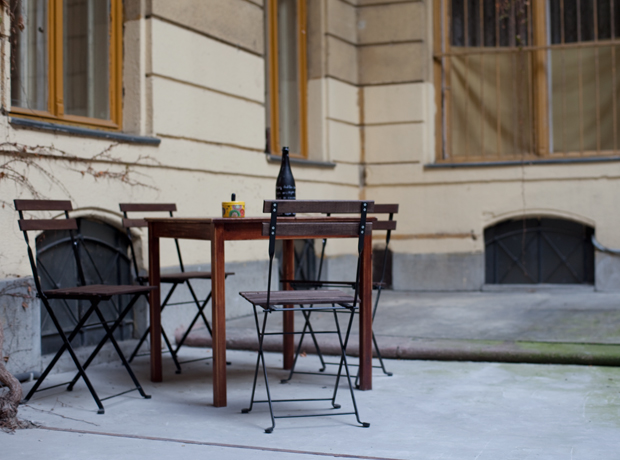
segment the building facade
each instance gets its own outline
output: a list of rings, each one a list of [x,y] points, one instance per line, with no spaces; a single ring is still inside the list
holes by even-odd
[[[620,267],[616,257],[593,249],[592,234],[604,247],[620,247],[620,235],[613,202],[620,186],[619,117],[620,4],[617,0],[579,1],[392,0],[10,0],[3,9],[0,134],[2,138],[0,184],[3,207],[0,276],[4,288],[0,313],[5,323],[10,369],[19,372],[41,367],[41,308],[27,287],[30,269],[12,200],[18,198],[71,199],[76,217],[104,225],[108,232],[122,232],[119,202],[176,202],[179,216],[216,216],[232,193],[245,202],[247,215],[260,215],[262,199],[274,197],[280,147],[291,147],[298,199],[365,199],[400,204],[397,230],[392,239],[394,290],[480,290],[485,284],[558,283],[584,284],[605,290],[619,287]],[[266,282],[267,252],[262,243],[230,242],[227,246],[227,268],[237,273],[227,281],[227,313],[231,318],[249,313],[236,294],[241,288],[262,288]],[[185,266],[208,269],[209,247],[205,243],[182,241]],[[328,246],[328,270],[335,274],[355,250],[345,244]],[[186,325],[192,311],[183,307],[163,318],[170,330]],[[173,246],[162,249],[162,266],[176,264]],[[137,232],[135,238],[144,269],[146,234]]]

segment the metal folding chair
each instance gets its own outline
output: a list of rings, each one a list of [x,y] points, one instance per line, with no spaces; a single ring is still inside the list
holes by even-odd
[[[19,213],[19,226],[24,235],[38,297],[40,298],[62,341],[62,345],[45,370],[22,402],[28,402],[35,392],[68,385],[67,391],[71,391],[78,380],[82,378],[98,407],[98,414],[105,412],[102,401],[136,390],[145,398],[150,398],[142,388],[117,342],[113,334],[140,297],[147,297],[154,287],[148,286],[91,284],[87,286],[81,259],[79,240],[75,234],[78,229],[76,220],[68,217],[72,208],[71,201],[33,200],[14,200],[15,208]],[[76,287],[61,287],[57,285],[52,290],[43,290],[37,267],[37,262],[28,237],[29,231],[68,231],[78,276],[81,285]],[[115,395],[104,398],[99,397],[85,371],[108,340],[110,341],[136,387]],[[87,322],[94,314],[106,333],[85,362],[81,363],[74,350],[71,343],[79,333],[83,332]],[[69,353],[78,371],[72,381],[40,389],[39,388],[65,351]],[[72,330],[67,333],[62,327],[51,301],[58,301],[57,308],[72,309],[69,300],[87,301],[89,305]],[[106,320],[100,308],[100,303],[109,300],[114,296],[122,296],[131,295],[132,299],[120,312],[118,318],[113,321]],[[55,211],[64,213],[65,219],[24,219],[24,211]]]
[[[211,280],[211,272],[205,271],[185,271],[178,240],[174,239],[180,272],[161,273],[161,283],[171,285],[169,290],[161,305],[161,312],[167,306],[195,304],[197,311],[189,326],[178,343],[173,347],[168,335],[162,327],[162,336],[175,365],[177,374],[181,373],[181,364],[198,361],[211,358],[208,357],[179,362],[178,353],[190,332],[198,320],[202,320],[210,335],[212,335],[211,327],[204,311],[212,295],[211,290],[205,299],[199,299],[190,280]],[[143,213],[167,212],[170,217],[174,217],[173,212],[177,211],[176,204],[172,203],[120,203],[120,209],[123,214],[123,224],[129,238],[131,257],[137,280],[140,284],[148,284],[148,276],[141,276],[133,243],[131,229],[148,227]],[[186,285],[192,297],[191,301],[169,302],[172,296],[179,285]],[[147,327],[130,357],[129,361],[132,362],[150,332],[150,327]],[[141,218],[129,218],[128,213],[142,213]],[[234,275],[234,272],[226,272],[225,276]]]
[[[255,292],[243,292],[239,294],[252,304],[259,344],[250,404],[242,413],[249,413],[255,403],[268,403],[270,412],[272,425],[264,431],[270,434],[275,427],[275,418],[289,418],[342,415],[355,415],[357,422],[364,427],[369,427],[369,423],[361,421],[359,415],[347,362],[346,349],[355,312],[359,303],[360,256],[363,248],[367,213],[372,210],[373,202],[363,201],[330,201],[270,200],[264,202],[264,211],[271,214],[270,223],[263,228],[263,235],[269,236],[269,266],[267,291]],[[272,399],[268,379],[263,348],[264,337],[271,335],[283,335],[289,333],[281,332],[267,332],[267,321],[271,314],[278,312],[301,312],[307,320],[311,312],[324,312],[333,313],[335,324],[335,330],[321,331],[314,330],[314,334],[337,334],[339,341],[341,353],[339,365],[331,398],[312,398]],[[293,239],[298,235],[321,237],[321,235],[338,234],[343,237],[356,237],[358,241],[358,259],[353,295],[337,290],[299,290],[271,291],[271,277],[276,237]],[[274,414],[273,403],[282,402],[301,402],[330,401],[333,410],[342,407],[335,402],[343,369],[345,372],[353,408],[353,412],[340,412],[279,415]],[[305,222],[277,216],[283,213],[342,213],[357,214],[360,218],[349,222]],[[259,370],[262,364],[267,400],[255,400]],[[344,335],[340,326],[338,313],[347,313],[349,317]],[[261,326],[257,307],[261,308],[264,314]]]
[[[391,232],[396,229],[396,222],[393,215],[398,213],[399,204],[374,204],[374,209],[370,214],[385,214],[389,216],[387,220],[383,219],[373,223],[373,238],[376,231],[386,231],[385,247],[383,251],[381,275],[379,281],[373,282],[373,289],[377,291],[373,308],[372,317],[373,323],[376,315],[382,291],[386,285],[385,281],[387,264],[389,253],[389,245],[391,238]],[[337,281],[321,280],[326,244],[327,240],[323,239],[317,274],[315,279],[280,280],[284,283],[289,282],[295,289],[308,289],[324,287],[354,287],[354,282],[348,281]],[[295,354],[294,362],[288,377],[283,382],[290,380],[295,373],[318,374],[314,372],[302,372],[296,371],[297,359],[302,350],[304,339],[308,333],[312,340],[321,363],[319,371],[323,375],[335,375],[333,374],[325,374],[326,365],[338,365],[339,363],[325,361],[310,321],[310,313],[305,318],[305,322]],[[373,365],[373,368],[380,368],[386,376],[394,375],[387,370],[373,330],[372,339],[375,353],[380,365]],[[359,370],[356,377],[356,387],[359,380]],[[349,364],[354,367],[358,364]]]

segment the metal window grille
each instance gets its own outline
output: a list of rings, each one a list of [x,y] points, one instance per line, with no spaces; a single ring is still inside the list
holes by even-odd
[[[435,65],[439,107],[438,160],[446,162],[514,160],[559,157],[609,156],[618,154],[620,119],[617,97],[620,90],[620,0],[441,0],[436,3]]]
[[[80,252],[87,284],[132,284],[131,266],[128,256],[128,241],[126,235],[110,225],[87,219],[78,219]],[[37,236],[37,263],[43,289],[78,286],[80,282],[72,250],[70,237],[67,231],[46,231]],[[77,322],[82,318],[88,307],[88,302],[77,300],[52,300],[50,303],[65,331],[71,331]],[[43,354],[54,352],[63,344],[46,311],[42,307],[41,316],[42,339],[41,344]],[[102,339],[104,332],[100,323],[91,318],[72,343],[72,347],[95,345]],[[113,322],[131,299],[131,296],[120,296],[101,303],[100,308],[107,321]],[[134,326],[133,318],[128,316],[115,332],[115,337],[118,341],[133,338]]]
[[[502,222],[484,230],[486,284],[594,284],[594,248],[592,242],[593,229],[580,223],[560,219],[544,218],[530,218]]]

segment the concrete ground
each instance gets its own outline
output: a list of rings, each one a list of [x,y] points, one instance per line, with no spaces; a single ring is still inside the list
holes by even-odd
[[[296,459],[329,457],[376,459],[585,459],[618,459],[618,431],[620,427],[620,369],[614,367],[394,360],[387,363],[394,376],[387,377],[376,374],[373,391],[355,391],[362,421],[371,422],[370,428],[358,427],[354,416],[279,419],[272,435],[262,431],[271,424],[266,405],[258,405],[249,415],[240,412],[249,402],[255,357],[251,351],[232,351],[227,355],[232,363],[228,369],[228,407],[215,408],[211,405],[212,389],[208,361],[186,364],[182,375],[174,375],[169,357],[164,362],[167,370],[162,383],[154,384],[148,381],[148,362],[142,357],[134,366],[151,400],[143,399],[135,392],[107,401],[105,415],[97,415],[95,404],[82,383],[71,394],[60,388],[39,394],[28,404],[20,408],[21,417],[39,422],[42,428],[19,431],[13,435],[0,433],[2,459],[28,459],[42,456],[55,459],[211,458],[236,459]],[[279,384],[276,377],[285,377],[278,354],[268,354],[273,398],[289,396],[320,397],[331,394],[330,378],[323,376],[297,376],[290,384]],[[116,365],[99,365],[90,372],[102,396],[124,389],[129,380],[121,367]],[[346,411],[351,402],[345,386],[341,386],[338,400]],[[316,356],[301,358],[300,367],[309,370],[316,369]],[[329,403],[302,403],[301,408],[316,407],[327,408]],[[52,382],[64,382],[70,374],[52,375]],[[205,350],[184,351],[186,357],[204,354]],[[293,404],[282,409],[296,413]]]
[[[375,369],[372,391],[354,391],[362,421],[372,423],[369,428],[358,427],[354,416],[278,419],[274,434],[263,433],[270,423],[267,407],[259,403],[249,415],[240,413],[248,405],[256,355],[253,351],[229,350],[228,407],[213,408],[210,360],[185,364],[183,374],[175,375],[169,355],[164,358],[164,383],[150,383],[147,357],[138,358],[133,366],[151,399],[142,399],[135,391],[105,402],[106,414],[97,416],[95,404],[82,382],[70,394],[61,387],[38,394],[20,409],[20,417],[40,423],[39,429],[19,431],[13,435],[0,433],[0,458],[11,460],[45,455],[52,459],[169,458],[173,456],[242,459],[364,458],[369,459],[618,459],[620,421],[620,368],[612,366],[392,359],[385,364],[394,375],[388,378]],[[608,360],[617,357],[620,295],[578,290],[569,291],[446,293],[386,293],[388,301],[376,323],[377,336],[404,344],[402,349],[417,350],[407,343],[424,343],[427,351],[447,360],[446,347],[454,354],[460,343],[475,343],[481,351],[499,344],[546,344],[556,351],[539,353],[538,358],[566,355],[584,358],[590,345],[612,348]],[[266,355],[273,398],[330,396],[333,382],[329,376],[297,375],[289,384],[278,383],[285,376],[278,353]],[[94,366],[89,372],[102,397],[126,388],[130,382],[123,368],[115,364]],[[228,323],[228,336],[255,335],[244,318]],[[319,362],[308,346],[307,354],[299,359],[298,370],[315,371]],[[317,406],[329,411],[327,403],[279,404],[287,414]],[[185,348],[182,352],[184,359],[210,355],[210,349]],[[338,400],[345,412],[351,403],[346,386],[340,386]],[[52,374],[50,384],[68,380],[70,374]],[[565,345],[575,346],[576,354],[567,353]]]

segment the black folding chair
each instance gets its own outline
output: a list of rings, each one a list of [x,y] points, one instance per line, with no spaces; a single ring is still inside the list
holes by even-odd
[[[385,214],[389,216],[387,220],[383,219],[373,223],[373,237],[377,231],[386,231],[385,247],[383,251],[382,268],[379,281],[373,282],[373,289],[377,291],[373,308],[372,317],[373,323],[376,315],[382,291],[386,285],[385,279],[391,236],[391,232],[396,229],[396,222],[393,215],[398,213],[399,204],[374,204],[374,209],[370,214]],[[327,240],[323,239],[317,274],[315,279],[310,280],[297,278],[297,272],[295,280],[281,280],[282,283],[291,283],[295,289],[304,289],[326,287],[354,287],[354,282],[348,281],[337,281],[321,280],[326,244]],[[324,375],[335,375],[324,373],[327,365],[338,365],[338,362],[326,362],[321,351],[310,321],[310,313],[305,318],[304,326],[295,354],[294,362],[289,375],[283,382],[290,380],[295,373],[318,374],[314,372],[300,372],[295,370],[298,357],[302,350],[303,342],[307,333],[310,335],[321,363],[320,373]],[[373,330],[372,337],[375,353],[379,361],[379,365],[373,365],[373,368],[380,368],[386,376],[394,375],[387,370]],[[359,370],[356,379],[356,387],[359,380]],[[354,367],[358,364],[349,364]]]
[[[211,327],[205,315],[204,310],[212,295],[211,290],[204,300],[199,299],[190,280],[211,280],[211,272],[205,271],[185,271],[178,240],[174,239],[180,271],[169,273],[162,273],[160,279],[162,284],[172,285],[161,305],[161,312],[167,306],[195,304],[197,311],[188,328],[174,348],[164,329],[162,327],[162,336],[175,365],[177,374],[181,373],[181,364],[198,361],[211,358],[209,357],[179,362],[178,353],[192,329],[198,320],[202,320],[210,335],[212,335]],[[140,284],[148,284],[148,276],[140,276],[136,254],[132,238],[131,229],[147,227],[147,223],[144,219],[144,213],[167,212],[170,218],[177,209],[175,203],[120,203],[120,209],[123,214],[123,224],[129,238],[131,256],[137,280]],[[178,285],[186,284],[192,297],[191,301],[169,302]],[[150,327],[147,327],[130,357],[129,361],[132,362],[150,332]],[[128,218],[128,212],[137,213],[143,213],[141,218]],[[226,272],[224,276],[234,275],[234,272]]]
[[[275,427],[275,418],[288,418],[345,415],[355,415],[357,422],[364,427],[369,427],[369,423],[360,420],[346,357],[346,349],[355,311],[358,309],[359,296],[360,258],[364,243],[364,235],[367,230],[366,217],[373,206],[373,201],[331,201],[272,200],[264,202],[264,211],[271,214],[270,223],[264,225],[263,235],[269,236],[269,266],[267,291],[255,292],[243,292],[239,294],[252,304],[259,344],[250,405],[243,413],[249,413],[255,403],[268,403],[270,412],[272,425],[264,431],[270,434]],[[272,399],[268,379],[263,348],[264,336],[294,334],[296,332],[267,332],[267,320],[272,312],[301,312],[306,319],[311,312],[324,312],[333,313],[336,330],[320,331],[315,330],[313,334],[336,334],[339,340],[341,355],[332,398],[314,398]],[[271,277],[276,237],[293,239],[302,235],[306,237],[317,237],[336,234],[345,237],[356,237],[358,241],[358,260],[353,295],[337,290],[299,290],[271,291]],[[333,410],[342,407],[335,402],[343,369],[345,371],[354,412],[311,413],[303,415],[274,415],[273,402],[297,402],[330,401]],[[355,214],[360,217],[347,222],[306,222],[285,217],[277,217],[283,213],[341,213]],[[258,373],[261,363],[264,376],[267,400],[255,400]],[[343,338],[338,316],[338,312],[350,314]],[[265,315],[260,325],[257,307],[261,307]]]
[[[93,284],[87,285],[81,260],[79,240],[74,233],[78,230],[77,221],[68,217],[72,208],[71,201],[33,200],[14,200],[15,208],[19,213],[19,226],[24,235],[37,293],[56,329],[62,341],[62,345],[50,363],[22,402],[28,402],[36,392],[69,384],[67,390],[71,391],[81,376],[98,406],[98,414],[105,413],[102,401],[136,390],[145,398],[150,398],[143,390],[117,342],[113,334],[140,297],[147,297],[154,288],[150,286]],[[37,262],[28,237],[28,231],[68,231],[79,279],[81,285],[76,287],[61,287],[57,285],[52,290],[43,290],[37,267]],[[134,384],[134,388],[106,398],[99,397],[86,373],[88,367],[109,339]],[[70,343],[87,327],[87,322],[94,314],[106,333],[86,361],[82,365]],[[69,353],[78,370],[78,372],[72,381],[40,389],[39,388],[65,351]],[[64,307],[70,310],[69,300],[85,301],[90,304],[71,331],[65,332],[52,305],[52,301],[59,301],[58,308]],[[123,296],[132,295],[132,299],[119,313],[119,317],[112,321],[106,320],[100,308],[100,303],[109,300],[114,296]],[[24,219],[24,211],[64,211],[65,219]]]

